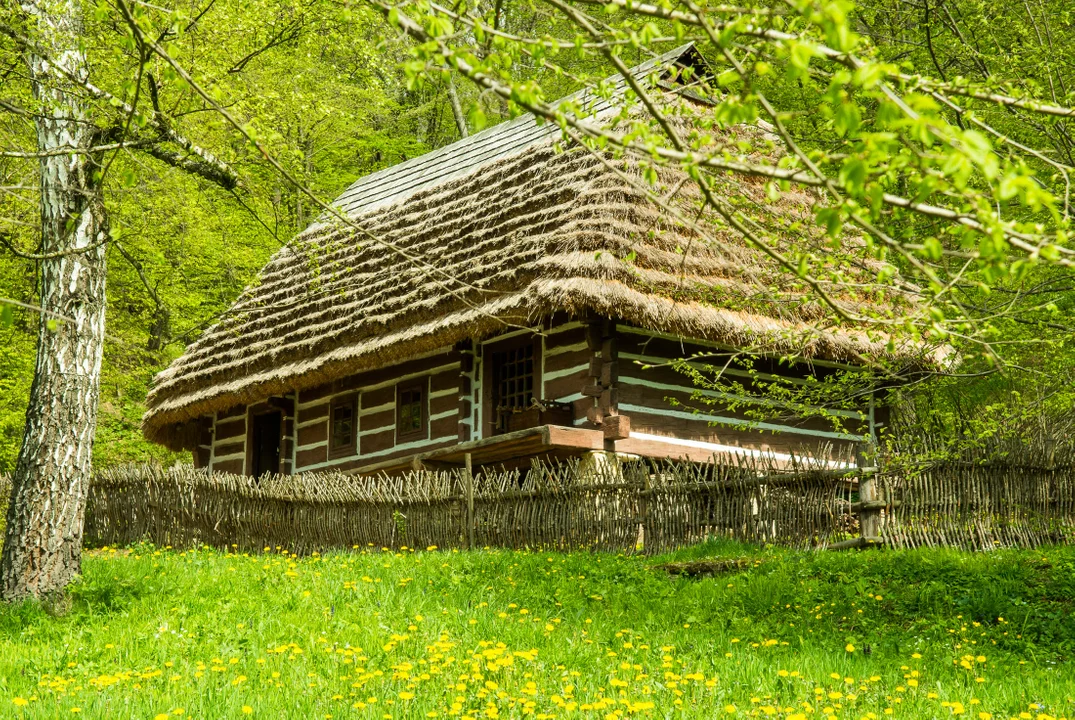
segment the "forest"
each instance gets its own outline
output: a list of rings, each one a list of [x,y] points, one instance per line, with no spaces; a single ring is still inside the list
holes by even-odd
[[[1075,497],[1072,174],[1075,170],[1075,8],[1066,0],[454,0],[5,0],[0,14],[0,716],[358,718],[684,717],[771,720],[938,718],[1065,720],[1074,713]],[[436,186],[353,214],[340,195],[360,178],[440,149],[467,172],[433,168]],[[613,254],[563,230],[563,219],[626,228]],[[827,439],[816,456],[748,444],[763,432]],[[479,158],[510,120],[530,141]],[[522,278],[563,302],[543,307],[512,285]],[[644,417],[695,432],[649,434]],[[705,442],[718,421],[738,446]],[[365,342],[378,366],[342,356]],[[658,325],[660,311],[686,319],[683,332]],[[614,401],[628,378],[638,405]],[[699,316],[736,333],[706,335]],[[621,322],[628,306],[654,324]]]
[[[630,64],[701,33],[698,26],[606,6],[579,6],[603,19],[605,40],[587,43],[576,16],[555,4],[501,2],[451,10],[423,2],[406,6],[424,28],[458,24],[440,44],[408,32],[397,11],[372,3],[213,0],[205,3],[124,6],[134,19],[109,2],[85,5],[82,41],[93,70],[99,126],[124,122],[123,103],[146,109],[129,119],[151,131],[155,113],[214,156],[234,175],[223,185],[183,167],[184,149],[146,152],[136,144],[106,153],[102,186],[109,219],[107,314],[94,463],[177,459],[142,439],[139,427],[148,381],[201,333],[252,279],[265,260],[322,211],[315,198],[327,203],[358,177],[444,145],[616,71],[596,47],[605,41]],[[905,152],[913,128],[873,132],[884,106],[870,92],[839,90],[794,69],[798,50],[778,47],[741,77],[715,49],[705,50],[724,91],[741,100],[728,113],[756,114],[754,87],[763,88],[796,138],[821,163],[836,163],[840,183],[861,175],[872,186],[948,197],[978,213],[1009,205],[1019,222],[1063,243],[1072,143],[1067,112],[1039,113],[1013,102],[967,97],[966,88],[983,88],[999,97],[1031,97],[1061,108],[1071,103],[1072,9],[1064,2],[870,1],[859,3],[760,3],[738,19],[787,13],[786,27],[853,36],[873,65],[902,78],[923,78],[950,89],[948,106],[920,91],[920,106],[981,142],[996,164],[955,152]],[[900,401],[901,422],[953,436],[983,436],[1005,429],[1065,428],[1070,408],[1069,318],[1073,296],[1064,253],[1053,256],[1043,244],[1011,253],[1002,239],[994,253],[945,219],[887,208],[879,217],[899,251],[890,253],[908,278],[934,287],[928,312],[899,329],[914,336],[934,330],[961,355],[960,369],[916,378]],[[17,4],[7,5],[3,22],[0,130],[0,240],[0,473],[14,470],[34,371],[40,303],[34,247],[38,247],[37,164],[30,156],[35,132],[25,109],[33,95],[19,39],[25,21]],[[458,61],[450,52],[469,53],[498,72],[516,95],[507,97],[449,67]],[[186,82],[132,30],[131,21],[154,33],[196,84]],[[457,19],[467,15],[489,21],[486,32]],[[849,151],[861,154],[863,163],[844,163]],[[766,51],[743,42],[747,55]]]

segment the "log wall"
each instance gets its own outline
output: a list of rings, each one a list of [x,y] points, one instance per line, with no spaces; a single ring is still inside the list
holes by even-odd
[[[721,352],[719,348],[675,339],[661,334],[621,325],[616,328],[615,382],[613,392],[612,412],[629,417],[632,437],[636,435],[678,439],[711,446],[714,453],[730,446],[766,452],[791,453],[806,445],[829,442],[842,452],[871,436],[871,416],[876,423],[878,413],[871,402],[865,402],[861,410],[829,410],[841,419],[845,426],[837,431],[827,419],[795,417],[790,411],[782,416],[779,406],[770,407],[778,417],[761,421],[732,406],[744,397],[696,387],[687,375],[668,366],[668,362],[701,354]],[[775,365],[764,368],[760,361],[755,368],[771,376],[779,376],[801,383],[808,374],[824,375],[833,372],[832,367],[817,364],[796,369]],[[749,374],[730,365],[725,372],[751,390]],[[707,362],[719,366],[723,359],[714,359]],[[694,364],[700,366],[707,361],[702,360]]]

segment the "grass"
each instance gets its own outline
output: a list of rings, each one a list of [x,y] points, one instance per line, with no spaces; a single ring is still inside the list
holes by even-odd
[[[657,559],[586,553],[509,552],[367,551],[298,558],[279,551],[253,557],[206,550],[182,553],[145,546],[90,554],[66,616],[56,618],[31,605],[0,609],[0,718],[177,718],[665,717],[810,719],[892,717],[1044,720],[1075,717],[1075,548],[971,554],[937,551],[820,554],[709,544]],[[742,572],[705,579],[673,578],[649,568],[654,562],[715,556],[750,557],[755,561]]]

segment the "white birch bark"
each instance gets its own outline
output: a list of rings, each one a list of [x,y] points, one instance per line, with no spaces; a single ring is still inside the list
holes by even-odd
[[[79,574],[84,513],[91,471],[91,454],[96,425],[105,318],[105,241],[109,235],[100,184],[98,158],[85,152],[42,157],[40,164],[42,254],[63,253],[57,257],[40,261],[40,303],[42,311],[37,359],[23,440],[13,479],[13,489],[0,568],[0,597],[9,601],[56,596]],[[84,102],[69,76],[87,77],[87,59],[81,46],[82,12],[78,0],[23,0],[22,5],[44,57],[32,52],[26,60],[41,114],[36,120],[38,150],[92,147],[95,131]]]

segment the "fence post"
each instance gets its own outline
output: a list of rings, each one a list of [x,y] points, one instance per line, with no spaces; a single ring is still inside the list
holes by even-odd
[[[859,513],[861,542],[863,546],[880,543],[879,533],[881,508],[877,507],[878,503],[876,480],[875,454],[873,444],[861,443],[856,448],[856,464],[859,469],[859,491],[860,509]]]
[[[474,494],[472,466],[472,457],[470,453],[464,453],[465,478],[466,512],[467,534],[468,550],[474,550]]]

